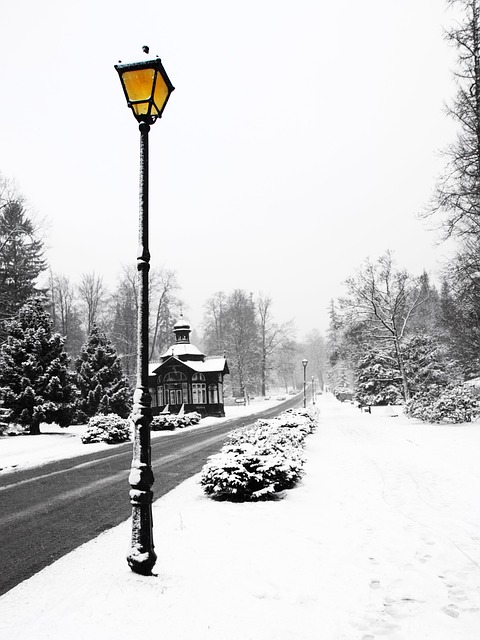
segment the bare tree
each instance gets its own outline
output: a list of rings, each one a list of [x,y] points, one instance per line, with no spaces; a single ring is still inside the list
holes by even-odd
[[[244,396],[257,388],[259,379],[260,349],[259,331],[256,305],[252,295],[242,290],[237,289],[227,296],[222,292],[218,292],[207,303],[203,324],[206,344],[209,349],[224,350],[226,354],[229,364],[231,382],[234,393]]]
[[[447,4],[459,12],[460,19],[453,28],[446,32],[446,38],[458,52],[457,65],[454,75],[457,86],[457,93],[453,102],[447,109],[447,114],[458,124],[458,132],[456,141],[445,149],[446,167],[438,182],[432,201],[425,215],[429,216],[438,212],[444,215],[443,228],[446,236],[472,234],[478,235],[480,231],[480,5],[478,0],[447,0]]]
[[[55,325],[57,325],[57,317],[58,319],[58,329],[63,336],[67,336],[70,327],[70,323],[74,301],[75,291],[68,277],[63,275],[58,274],[53,276],[53,282],[56,317]]]
[[[232,379],[236,381],[238,390],[243,396],[252,391],[257,386],[259,367],[259,333],[253,294],[248,294],[242,290],[234,290],[227,300],[227,307],[225,315],[225,332],[228,358],[231,364],[230,368]]]
[[[206,343],[206,347],[208,352],[220,355],[226,348],[225,326],[225,314],[227,297],[224,292],[220,291],[215,293],[212,297],[208,299],[204,306],[205,312],[202,324],[204,332],[204,339]]]
[[[306,350],[306,357],[307,355],[309,369],[311,373],[320,383],[319,389],[323,389],[324,385],[324,374],[326,367],[326,348],[324,338],[317,329],[312,329],[307,335],[305,340]]]
[[[79,294],[84,306],[84,318],[86,335],[89,335],[94,325],[99,322],[102,309],[102,305],[105,301],[107,293],[106,287],[104,286],[102,277],[93,272],[88,274],[82,274],[80,284],[78,288]]]
[[[68,353],[73,356],[78,355],[85,339],[85,335],[81,328],[81,321],[77,306],[76,295],[76,287],[72,284],[67,276],[50,273],[51,315],[54,329],[62,335],[65,339],[65,348]]]
[[[110,301],[110,315],[112,319],[110,329],[111,338],[121,359],[124,372],[133,384],[136,369],[137,328],[138,308],[137,283],[137,271],[134,266],[123,267],[116,287]]]
[[[134,376],[137,339],[138,299],[138,273],[135,265],[128,265],[123,267],[115,291],[111,297],[110,305],[112,321],[110,330],[111,336],[119,354],[123,359],[124,370],[129,377]],[[162,353],[172,341],[172,328],[179,315],[180,302],[175,294],[179,288],[175,272],[163,267],[152,271],[149,280],[149,295],[150,301],[149,356],[150,360]]]
[[[393,348],[402,384],[405,401],[411,397],[400,346],[415,310],[426,301],[422,296],[422,289],[419,285],[419,279],[411,276],[404,270],[397,269],[391,253],[387,252],[384,256],[380,257],[376,263],[367,260],[357,273],[356,277],[349,278],[345,283],[349,294],[340,300],[345,322],[352,328],[360,327],[363,334],[369,341],[389,343]]]
[[[153,271],[150,280],[150,285],[152,305],[152,310],[154,309],[153,321],[151,330],[150,351],[150,359],[153,359],[155,354],[159,355],[164,349],[166,349],[171,341],[171,334],[173,326],[178,317],[180,302],[176,295],[179,287],[175,271],[163,267]]]
[[[273,368],[273,357],[281,345],[291,341],[294,334],[294,323],[291,321],[281,324],[275,322],[271,311],[272,301],[268,295],[260,294],[257,302],[261,347],[261,361],[260,366],[261,388],[261,395],[265,397],[268,374]]]

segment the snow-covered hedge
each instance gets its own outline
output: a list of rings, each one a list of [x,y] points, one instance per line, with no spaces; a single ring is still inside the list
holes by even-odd
[[[177,428],[182,428],[199,423],[201,419],[201,414],[197,412],[192,412],[181,415],[161,414],[153,417],[151,424],[151,430],[173,430]]]
[[[436,423],[444,422],[455,423],[471,422],[480,416],[480,402],[478,396],[474,395],[471,389],[462,385],[447,387],[441,387],[433,385],[423,392],[418,392],[413,399],[408,402],[405,408],[405,412],[408,416],[420,419],[425,422]]]
[[[258,420],[251,426],[236,430],[231,434],[219,453],[209,458],[202,470],[200,482],[206,494],[214,498],[240,502],[245,501],[265,500],[271,498],[279,491],[293,487],[302,475],[305,461],[303,449],[306,436],[314,431],[316,427],[318,413],[314,410],[288,410],[279,417],[271,420]]]
[[[125,442],[131,440],[131,434],[129,421],[120,417],[115,414],[110,414],[106,415],[100,414],[89,419],[87,429],[80,439],[84,444],[100,442],[104,442],[109,444],[113,444]]]

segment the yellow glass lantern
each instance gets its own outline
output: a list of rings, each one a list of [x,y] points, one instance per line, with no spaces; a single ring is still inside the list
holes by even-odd
[[[161,116],[171,93],[174,89],[159,58],[147,61],[114,65],[119,74],[123,89],[129,106],[138,122],[144,122],[151,124]]]

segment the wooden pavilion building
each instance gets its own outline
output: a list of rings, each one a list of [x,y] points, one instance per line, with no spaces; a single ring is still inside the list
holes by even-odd
[[[203,416],[225,417],[224,406],[223,383],[224,376],[229,373],[228,365],[225,357],[213,356],[209,357],[199,351],[190,341],[191,328],[189,323],[182,318],[175,325],[173,331],[175,338],[174,344],[161,356],[160,362],[149,364],[149,388],[152,399],[152,415],[157,415],[163,411],[167,410],[171,413],[178,413],[182,408],[186,412],[197,411]]]

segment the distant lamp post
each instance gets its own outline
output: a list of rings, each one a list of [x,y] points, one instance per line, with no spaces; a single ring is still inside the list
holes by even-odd
[[[306,408],[307,399],[306,396],[306,370],[308,362],[307,358],[302,360],[303,370],[304,375],[303,378],[303,407]]]
[[[132,530],[131,547],[127,556],[128,564],[134,572],[144,575],[150,575],[156,560],[153,541],[152,502],[153,493],[151,489],[154,479],[151,464],[151,451],[150,424],[152,419],[151,400],[148,385],[148,321],[149,317],[148,276],[150,264],[150,255],[148,245],[148,134],[151,126],[162,114],[171,93],[174,89],[158,57],[148,61],[114,65],[120,78],[128,105],[139,124],[140,134],[140,162],[138,255],[137,260],[139,303],[138,307],[137,354],[137,377],[132,414],[134,436],[132,465],[129,477],[132,512]],[[148,53],[148,48],[144,46],[144,51]]]
[[[315,379],[312,375],[311,382],[312,380],[312,403],[314,406],[316,401],[315,392]]]

